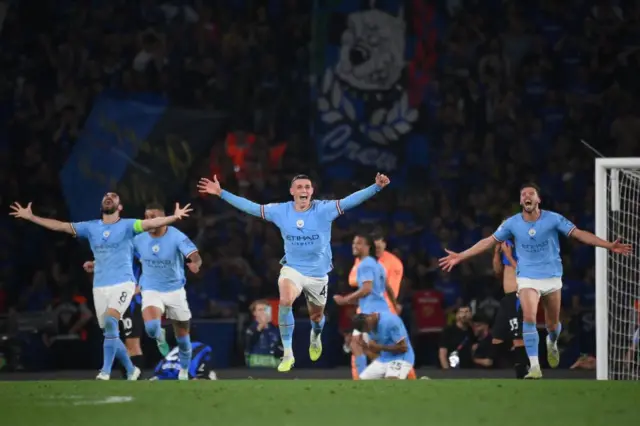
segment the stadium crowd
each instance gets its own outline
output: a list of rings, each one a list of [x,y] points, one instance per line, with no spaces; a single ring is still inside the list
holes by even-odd
[[[169,1],[40,2],[12,1],[1,28],[0,121],[1,206],[15,200],[32,201],[39,215],[62,218],[68,214],[57,175],[81,130],[95,96],[105,89],[161,93],[175,105],[228,112],[227,137],[213,142],[210,155],[195,166],[183,190],[192,196],[196,215],[181,226],[203,252],[203,271],[189,279],[188,296],[193,315],[200,318],[234,318],[247,314],[253,300],[275,298],[282,244],[275,227],[196,195],[196,177],[217,174],[225,188],[260,202],[288,199],[288,181],[293,173],[305,172],[317,181],[316,197],[342,196],[355,184],[325,177],[316,161],[309,126],[312,109],[309,99],[311,2],[299,0]],[[586,140],[605,155],[628,156],[640,152],[639,88],[636,77],[640,70],[640,1],[573,1],[440,0],[437,8],[446,29],[438,36],[437,67],[428,88],[429,168],[420,171],[421,181],[394,188],[335,222],[333,238],[334,268],[329,287],[332,293],[348,291],[347,277],[353,263],[350,246],[354,230],[364,224],[384,230],[388,248],[405,262],[400,302],[404,303],[403,318],[411,330],[417,312],[411,309],[416,293],[433,289],[441,295],[443,323],[455,324],[458,309],[469,305],[484,325],[495,315],[502,289],[491,268],[491,252],[464,265],[453,274],[441,274],[436,262],[446,248],[459,250],[490,234],[504,217],[516,211],[518,186],[528,180],[541,185],[543,207],[561,212],[581,228],[594,230],[593,155],[579,141]],[[0,217],[0,314],[10,319],[4,323],[8,329],[22,318],[72,302],[77,308],[79,324],[69,324],[69,316],[59,315],[58,332],[90,333],[94,327],[85,314],[91,286],[81,267],[89,252],[75,240]],[[567,331],[561,338],[573,364],[581,353],[594,354],[594,250],[566,243],[563,300]],[[417,337],[418,363],[437,364],[438,333]]]

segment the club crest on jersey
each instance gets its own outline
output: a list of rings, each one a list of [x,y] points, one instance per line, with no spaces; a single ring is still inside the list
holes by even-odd
[[[152,246],[152,249],[151,247],[153,253],[156,254],[158,253],[160,248],[158,244],[156,244]]]
[[[110,236],[110,232],[109,230],[105,230],[102,235],[104,239],[106,239]]]
[[[296,227],[300,229],[304,227],[304,221],[302,219],[298,219],[296,223]]]
[[[534,228],[530,228],[532,229],[529,229],[528,233],[530,237],[534,237],[536,234],[536,230]]]

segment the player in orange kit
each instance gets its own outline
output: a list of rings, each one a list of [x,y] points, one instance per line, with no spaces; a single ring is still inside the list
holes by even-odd
[[[396,300],[398,297],[403,276],[403,265],[401,260],[392,253],[386,250],[387,245],[383,235],[375,232],[372,235],[375,245],[378,262],[382,264],[387,274],[387,282],[392,291]],[[351,360],[352,370],[352,376],[354,380],[358,380],[358,375],[355,360],[355,358],[362,350],[352,338],[351,348],[352,354]],[[360,260],[357,257],[349,275],[349,285],[352,287],[357,287],[356,273]],[[401,309],[400,305],[395,306],[389,297],[386,293],[385,298],[392,313],[400,315]],[[415,371],[412,369],[407,378],[411,380],[416,378]],[[366,354],[370,359],[372,354]]]

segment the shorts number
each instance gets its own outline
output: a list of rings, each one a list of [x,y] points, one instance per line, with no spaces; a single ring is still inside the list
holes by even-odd
[[[511,331],[516,331],[518,328],[518,318],[513,318],[509,320],[510,330]]]
[[[133,325],[132,323],[132,319],[130,318],[122,318],[122,322],[125,330],[131,330]]]
[[[320,293],[319,294],[320,296],[325,297],[326,297],[327,293],[327,285],[324,285]]]
[[[127,298],[128,294],[127,292],[122,292],[120,297],[119,298],[119,304],[124,304]]]
[[[389,362],[388,368],[395,371],[400,371],[402,367],[401,363],[397,362],[391,362],[390,364]]]

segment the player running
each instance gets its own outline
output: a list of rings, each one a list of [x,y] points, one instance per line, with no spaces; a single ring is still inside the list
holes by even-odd
[[[293,197],[291,202],[261,205],[230,193],[222,189],[216,177],[211,180],[202,177],[198,185],[199,192],[218,196],[239,210],[272,222],[280,229],[284,244],[285,255],[281,261],[282,267],[278,281],[280,300],[278,316],[279,326],[284,352],[283,358],[277,369],[282,372],[290,371],[295,362],[292,346],[294,323],[292,304],[303,291],[307,302],[312,328],[310,338],[309,356],[312,361],[318,360],[322,352],[321,334],[325,321],[324,312],[327,296],[328,273],[332,270],[331,235],[331,223],[347,210],[357,206],[373,196],[390,183],[389,177],[378,173],[374,184],[343,199],[327,201],[312,200],[314,189],[310,178],[305,175],[297,175],[291,180],[290,193]]]
[[[539,302],[542,298],[548,335],[546,341],[549,366],[553,368],[558,367],[560,354],[556,343],[562,328],[559,321],[561,301],[562,275],[563,270],[558,237],[559,233],[572,237],[585,244],[605,248],[615,253],[627,255],[633,250],[631,244],[623,244],[618,240],[611,242],[602,239],[587,231],[578,229],[575,225],[558,213],[539,209],[541,201],[538,186],[526,183],[520,190],[520,203],[523,211],[507,219],[496,231],[493,235],[481,240],[472,247],[458,254],[446,249],[448,255],[438,261],[443,270],[451,271],[455,265],[481,253],[499,243],[513,238],[518,255],[516,274],[518,294],[523,312],[523,338],[530,365],[529,371],[524,379],[538,379],[542,377],[538,356],[539,335],[536,326],[536,319]]]
[[[172,319],[179,351],[178,355],[180,366],[178,380],[189,380],[189,367],[191,363],[192,351],[190,336],[190,320],[192,316],[188,304],[184,287],[186,283],[184,267],[185,263],[191,272],[198,273],[202,264],[198,249],[188,237],[176,228],[164,225],[136,236],[134,240],[134,247],[139,256],[142,267],[140,282],[142,301],[142,314],[147,335],[156,341],[162,356],[166,356],[170,349],[166,341],[165,333],[161,325],[161,317],[166,312],[166,318]],[[150,204],[145,211],[145,219],[152,220],[165,217],[164,208],[157,204]]]
[[[393,291],[388,283],[386,270],[376,257],[376,248],[373,237],[359,232],[354,238],[352,246],[353,254],[357,260],[356,278],[358,290],[346,296],[334,295],[334,301],[339,305],[358,304],[360,313],[368,314],[375,312],[392,312],[384,296],[389,298],[393,307],[398,305]],[[361,333],[357,330],[353,330],[351,347],[358,376],[367,368],[367,357],[360,343],[361,339],[357,338]]]
[[[502,347],[505,341],[510,342],[510,349],[513,353],[516,378],[523,379],[527,373],[529,363],[522,336],[522,312],[517,294],[516,272],[517,262],[517,256],[513,248],[513,243],[508,239],[500,245],[496,245],[493,258],[493,269],[497,277],[502,279],[503,287],[505,295],[501,301],[499,309],[495,319],[492,331],[492,343],[496,349]]]
[[[359,338],[364,348],[369,351],[379,355],[360,375],[360,380],[384,379],[406,379],[414,364],[415,356],[408,334],[403,322],[398,316],[388,312],[359,313],[353,318],[353,328],[363,334]]]
[[[189,204],[182,208],[176,203],[174,215],[152,219],[138,220],[121,218],[120,213],[123,208],[117,193],[109,192],[103,198],[101,205],[102,218],[98,220],[70,223],[36,216],[32,212],[30,202],[25,208],[15,201],[11,208],[10,215],[29,221],[53,231],[65,232],[71,235],[88,239],[95,261],[93,284],[94,303],[99,326],[103,330],[105,338],[103,346],[103,366],[96,379],[109,381],[115,357],[126,368],[128,380],[138,380],[141,370],[133,365],[125,347],[119,336],[118,322],[129,305],[135,291],[135,279],[133,275],[133,240],[136,235],[148,230],[168,225],[187,216],[192,211]]]

